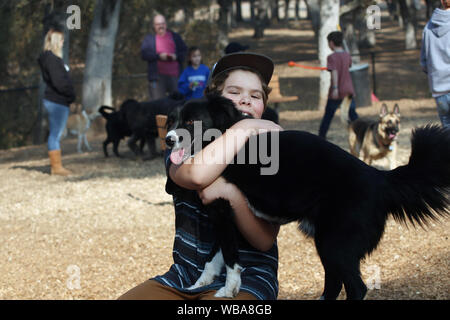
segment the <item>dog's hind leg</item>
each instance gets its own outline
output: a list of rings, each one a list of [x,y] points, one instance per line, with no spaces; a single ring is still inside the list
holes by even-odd
[[[325,281],[324,290],[320,299],[323,300],[336,300],[341,291],[343,283],[340,273],[339,258],[333,250],[332,246],[328,247],[327,241],[318,241],[318,238],[316,238],[316,248],[324,268],[325,274]]]
[[[120,140],[116,140],[114,141],[113,142],[113,151],[115,155],[119,158],[121,158],[121,157],[118,151],[118,147],[120,142]]]
[[[362,279],[361,280],[360,267],[360,262],[358,258],[352,257],[347,260],[346,264],[346,268],[343,274],[343,280],[347,298],[347,300],[363,300],[367,292],[367,288]]]
[[[149,150],[149,155],[146,157],[144,157],[144,160],[150,160],[154,159],[157,155],[156,148],[155,137],[151,134],[147,136],[147,142]]]
[[[82,143],[83,137],[81,133],[79,133],[78,136],[77,147],[77,151],[78,153],[82,153]]]
[[[107,157],[109,156],[107,150],[107,145],[108,145],[110,141],[107,139],[103,142],[103,148],[104,156]]]
[[[89,144],[88,142],[86,133],[84,134],[83,135],[83,140],[86,147],[88,151],[92,151],[92,149]]]
[[[129,139],[127,143],[131,151],[133,151],[136,156],[140,155],[139,149],[137,148],[136,143],[138,139],[139,139],[137,135],[133,134]]]
[[[344,284],[345,289],[348,300],[362,300],[367,292],[367,288],[361,278],[359,268],[359,263],[360,259],[356,256],[358,250],[357,243],[354,239],[346,239],[344,244],[337,239],[342,239],[342,237],[334,237],[329,234],[324,237],[316,237],[315,241],[317,250],[325,270],[325,287],[321,299],[329,300],[337,298],[342,288],[342,284]]]

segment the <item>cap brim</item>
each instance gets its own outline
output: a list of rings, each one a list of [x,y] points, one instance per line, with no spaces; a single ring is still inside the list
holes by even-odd
[[[215,77],[223,72],[230,70],[237,69],[241,67],[246,67],[256,71],[262,76],[262,80],[268,85],[273,74],[274,66],[273,61],[265,55],[247,52],[239,52],[225,55],[219,60],[215,66],[211,75],[211,78],[215,78]]]

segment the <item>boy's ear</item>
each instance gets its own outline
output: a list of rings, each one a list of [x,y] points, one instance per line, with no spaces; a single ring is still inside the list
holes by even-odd
[[[235,123],[244,118],[240,111],[237,109],[232,100],[216,94],[211,94],[206,96],[208,103],[208,109],[213,120],[213,124],[214,128],[218,129],[223,132],[230,127]]]

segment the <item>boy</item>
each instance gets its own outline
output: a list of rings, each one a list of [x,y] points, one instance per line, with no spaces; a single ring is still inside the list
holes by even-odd
[[[218,93],[232,100],[240,111],[251,115],[255,119],[244,119],[235,124],[222,135],[209,144],[192,158],[179,165],[170,162],[170,151],[166,153],[166,169],[169,178],[189,194],[183,199],[174,197],[175,215],[175,238],[173,250],[174,263],[168,272],[146,281],[124,294],[120,299],[185,299],[190,300],[215,299],[214,294],[226,283],[224,271],[209,285],[192,290],[188,288],[193,285],[200,276],[216,238],[213,227],[204,211],[203,204],[207,204],[218,198],[229,200],[235,214],[235,223],[240,233],[239,258],[243,268],[241,274],[242,283],[240,291],[234,299],[276,299],[278,292],[277,270],[278,266],[278,253],[276,241],[280,226],[272,224],[255,216],[248,207],[245,197],[236,186],[226,182],[220,175],[249,137],[251,131],[260,129],[271,130],[281,130],[279,126],[270,121],[260,119],[265,108],[270,90],[268,86],[274,68],[272,60],[264,56],[250,53],[236,53],[221,57],[211,74],[211,82],[206,89],[206,93]]]
[[[325,112],[319,128],[319,136],[325,138],[331,122],[337,109],[341,104],[344,98],[348,96],[351,100],[349,111],[349,117],[350,121],[357,120],[358,116],[355,110],[355,103],[353,98],[354,94],[354,90],[349,69],[352,63],[350,54],[344,51],[342,46],[343,40],[343,36],[342,32],[335,31],[337,32],[332,32],[327,36],[328,44],[333,53],[327,57],[327,68],[331,73],[331,83],[329,91],[329,95],[325,109]]]

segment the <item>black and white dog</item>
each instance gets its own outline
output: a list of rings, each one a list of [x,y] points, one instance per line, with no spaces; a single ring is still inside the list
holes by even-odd
[[[426,225],[429,220],[448,215],[448,192],[450,185],[450,131],[433,124],[413,130],[411,139],[412,149],[408,164],[389,171],[381,171],[366,164],[339,147],[310,133],[299,131],[265,132],[251,138],[232,163],[223,171],[223,177],[228,181],[235,184],[245,195],[254,214],[264,219],[282,224],[298,221],[300,230],[313,239],[325,271],[325,286],[322,299],[336,299],[344,285],[348,299],[364,299],[367,289],[360,275],[360,261],[376,248],[384,232],[386,221],[391,214],[396,221],[405,223],[409,221],[414,225]],[[195,143],[201,140],[203,148],[211,139],[204,139],[208,130],[217,129],[222,132],[244,117],[235,107],[232,101],[219,96],[211,96],[204,99],[190,101],[169,117],[169,130],[166,140],[174,158],[180,162],[192,155]],[[226,264],[227,280],[225,286],[217,292],[217,296],[232,297],[238,293],[240,286],[240,270],[237,243],[231,235],[237,230],[233,225],[233,212],[228,202],[220,199],[205,207],[217,230],[218,239],[206,263],[204,271],[194,286],[198,287],[210,284]],[[181,190],[169,178],[165,189],[174,195]],[[272,161],[267,161],[267,157],[260,157],[259,153],[269,155]],[[249,160],[243,163],[243,150]],[[186,136],[187,131],[191,137],[189,142]]]

